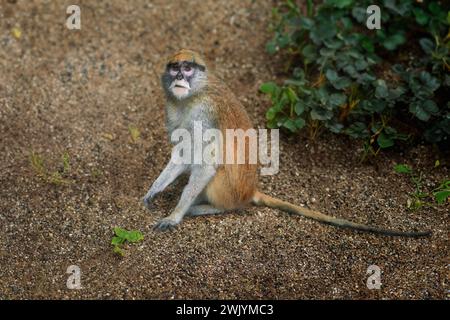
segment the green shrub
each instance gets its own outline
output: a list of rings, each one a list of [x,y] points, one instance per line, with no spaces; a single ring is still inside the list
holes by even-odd
[[[274,21],[272,25],[274,37],[267,45],[267,51],[272,54],[279,53],[288,57],[289,78],[281,85],[271,82],[264,83],[259,89],[271,97],[272,104],[266,114],[269,128],[281,127],[294,133],[307,126],[314,135],[322,127],[336,133],[342,133],[354,138],[364,139],[366,150],[376,153],[381,149],[391,147],[400,140],[412,140],[423,139],[431,143],[448,144],[450,133],[450,104],[448,100],[450,60],[450,35],[449,31],[450,15],[439,1],[425,1],[421,3],[411,0],[384,0],[378,3],[381,9],[381,29],[370,30],[366,27],[367,7],[372,4],[372,0],[326,0],[314,9],[311,1],[307,1],[306,14],[293,1],[288,1],[273,10]]]

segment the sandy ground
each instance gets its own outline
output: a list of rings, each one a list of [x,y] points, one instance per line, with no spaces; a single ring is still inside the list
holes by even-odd
[[[412,239],[385,237],[339,229],[269,209],[254,208],[218,216],[187,218],[175,232],[157,233],[151,230],[155,222],[169,213],[176,203],[183,184],[183,180],[157,199],[155,209],[150,212],[139,201],[164,166],[170,151],[164,128],[163,96],[159,83],[159,75],[166,56],[183,46],[201,51],[215,66],[217,74],[234,90],[257,126],[264,127],[264,113],[270,103],[257,91],[260,83],[276,78],[280,60],[265,53],[264,46],[271,35],[267,28],[273,3],[269,1],[80,1],[83,29],[73,32],[65,27],[67,1],[2,1],[0,12],[0,299],[33,298],[159,298],[265,298],[300,299],[323,298],[431,299],[446,298],[448,286],[448,206],[425,208],[412,212],[407,210],[405,204],[412,187],[407,178],[395,174],[392,169],[395,163],[405,162],[426,173],[425,185],[430,188],[450,174],[445,166],[433,169],[434,162],[439,156],[429,147],[419,146],[383,153],[371,164],[360,164],[361,144],[325,133],[312,142],[305,132],[293,137],[282,135],[280,174],[262,179],[261,189],[272,195],[359,222],[404,230],[433,230],[432,238]],[[126,247],[126,256],[121,258],[113,254],[110,242],[114,226],[141,230],[145,237],[144,242]],[[67,151],[71,168],[62,175],[67,183],[50,183],[38,175],[29,162],[31,152],[41,155],[49,172],[62,171],[61,156]],[[373,263],[382,269],[381,290],[368,290],[366,269]],[[82,290],[69,290],[66,286],[69,265],[80,266]],[[132,142],[129,126],[138,127],[140,138]],[[13,27],[21,30],[21,37],[13,36]]]

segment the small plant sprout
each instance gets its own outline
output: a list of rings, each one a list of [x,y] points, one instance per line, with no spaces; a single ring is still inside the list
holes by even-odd
[[[415,191],[411,193],[412,197],[407,200],[407,207],[410,209],[417,209],[423,206],[430,206],[433,204],[426,200],[428,199],[433,199],[439,205],[445,204],[448,200],[450,196],[450,182],[449,178],[444,181],[436,188],[431,192],[432,193],[423,191],[423,176],[422,172],[416,174],[414,170],[409,166],[405,164],[398,164],[394,166],[394,171],[400,174],[404,174],[409,176],[411,181],[415,186]]]
[[[124,251],[121,246],[127,242],[132,243],[136,243],[143,240],[144,238],[141,232],[136,230],[133,230],[129,231],[125,229],[119,227],[115,227],[114,229],[115,237],[114,235],[110,243],[114,246],[113,248],[113,252],[121,256],[122,256],[126,255]]]
[[[64,152],[62,156],[63,170],[63,174],[69,173],[70,169],[69,154],[66,152]]]
[[[30,155],[30,162],[32,167],[36,173],[39,177],[45,177],[46,175],[46,170],[44,166],[44,162],[42,157],[38,154],[33,151]]]
[[[61,157],[62,165],[61,173],[60,171],[49,171],[45,166],[44,160],[42,156],[32,151],[29,158],[31,166],[35,172],[37,176],[41,178],[48,183],[56,185],[65,185],[71,182],[63,177],[69,174],[70,169],[69,156],[65,151]]]
[[[411,174],[412,172],[412,168],[405,164],[398,164],[394,166],[394,168],[395,172],[400,173]]]
[[[112,141],[114,138],[114,136],[110,133],[105,132],[101,134],[101,137],[107,140]]]
[[[140,133],[139,129],[135,126],[134,125],[130,125],[128,128],[129,130],[132,143],[137,143],[140,137]]]
[[[435,161],[435,163],[434,167],[436,168],[440,166],[440,160],[439,159]]]
[[[19,27],[15,27],[11,29],[11,32],[13,36],[17,39],[20,39],[22,35],[22,31]]]

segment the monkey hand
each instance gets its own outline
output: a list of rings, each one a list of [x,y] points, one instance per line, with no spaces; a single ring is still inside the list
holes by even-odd
[[[153,228],[155,230],[160,231],[173,230],[179,223],[179,222],[172,219],[168,217],[167,217],[158,221]]]
[[[153,201],[154,195],[149,194],[151,195],[146,195],[142,200],[144,205],[147,209],[151,210],[151,209],[153,205]]]

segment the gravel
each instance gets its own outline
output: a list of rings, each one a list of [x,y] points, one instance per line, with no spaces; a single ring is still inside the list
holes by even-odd
[[[83,29],[74,32],[65,28],[67,1],[2,1],[0,14],[0,299],[96,299],[264,298],[281,299],[444,299],[448,291],[448,230],[449,206],[425,207],[412,212],[406,209],[407,194],[414,189],[408,179],[393,172],[393,164],[405,162],[426,173],[429,189],[449,175],[447,165],[433,168],[438,155],[430,147],[420,146],[383,153],[370,164],[358,162],[363,147],[358,143],[325,132],[312,142],[305,131],[295,136],[281,135],[280,174],[261,178],[261,189],[272,195],[334,215],[365,223],[403,230],[433,230],[433,237],[420,239],[391,238],[343,230],[266,208],[254,208],[217,216],[187,218],[175,232],[154,233],[151,226],[175,206],[185,178],[159,197],[151,213],[139,201],[169,158],[170,149],[162,124],[164,99],[159,83],[159,74],[167,55],[184,46],[202,52],[216,68],[216,72],[234,90],[258,128],[265,125],[264,113],[270,103],[258,90],[259,84],[272,79],[283,80],[281,57],[268,56],[263,48],[271,35],[267,28],[273,1],[151,1],[80,2]],[[144,242],[125,247],[126,255],[122,258],[115,255],[110,244],[114,226],[143,231]],[[67,182],[50,183],[30,165],[31,152],[41,156],[49,176],[58,171]],[[368,267],[374,264],[381,268],[381,290],[369,290],[366,285]],[[69,290],[66,285],[69,265],[80,266],[82,290]],[[141,136],[134,142],[130,137],[129,126],[138,128]],[[61,157],[67,151],[70,168],[64,172]],[[19,39],[12,34],[12,27],[23,31]]]

